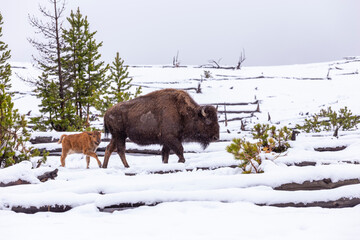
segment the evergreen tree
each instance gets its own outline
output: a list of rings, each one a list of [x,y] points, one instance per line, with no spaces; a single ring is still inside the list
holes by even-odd
[[[47,123],[54,129],[58,131],[64,131],[69,130],[69,122],[73,122],[75,118],[73,106],[67,102],[71,99],[70,84],[65,77],[65,74],[63,68],[62,54],[64,46],[64,41],[61,34],[62,25],[61,18],[65,8],[65,4],[64,1],[60,8],[57,7],[61,0],[50,0],[53,6],[53,12],[46,9],[40,5],[39,9],[41,13],[49,22],[44,22],[35,17],[29,17],[30,23],[45,40],[44,42],[33,39],[29,39],[29,41],[38,51],[40,57],[33,57],[36,65],[43,73],[40,77],[33,82],[37,88],[36,90],[37,96],[42,99],[42,103],[40,106],[40,111],[45,114],[48,120]],[[48,92],[51,87],[52,96]]]
[[[85,81],[86,68],[85,57],[87,53],[86,47],[87,37],[85,33],[85,26],[88,25],[87,21],[80,12],[78,7],[76,14],[72,10],[70,15],[67,19],[70,25],[70,29],[63,29],[63,36],[65,43],[63,62],[63,66],[66,73],[66,76],[70,83],[72,87],[72,95],[71,100],[74,107],[77,118],[80,120],[78,128],[81,128],[82,124],[83,116],[83,96]]]
[[[96,106],[96,98],[98,90],[105,84],[105,74],[109,66],[105,66],[104,62],[99,60],[101,56],[99,53],[99,49],[102,45],[101,41],[98,45],[94,37],[97,32],[90,32],[89,23],[86,16],[85,17],[80,13],[80,9],[78,8],[75,14],[72,10],[70,17],[67,19],[70,25],[70,29],[63,31],[63,37],[67,46],[65,49],[66,55],[64,59],[66,71],[69,72],[69,79],[71,80],[73,88],[73,99],[76,110],[76,114],[84,126],[89,126],[89,119],[91,107]]]
[[[38,155],[38,151],[31,153],[33,149],[26,146],[26,142],[30,140],[30,134],[27,129],[27,122],[24,115],[20,115],[17,109],[14,109],[14,104],[12,101],[12,95],[9,91],[11,87],[10,79],[11,73],[11,69],[10,64],[6,62],[11,58],[10,50],[7,51],[8,45],[1,41],[3,18],[0,12],[0,124],[0,168],[9,166],[24,160],[29,160],[31,156]]]
[[[97,96],[102,92],[101,89],[106,83],[106,73],[110,66],[105,65],[104,61],[100,61],[101,54],[99,53],[99,49],[103,44],[101,41],[98,45],[94,38],[95,32],[89,34],[89,40],[87,43],[87,51],[86,60],[87,72],[86,70],[87,81],[85,81],[85,93],[84,104],[86,104],[86,121],[87,127],[89,124],[89,120],[91,112],[90,111],[90,107],[96,107],[97,103]]]
[[[113,105],[119,102],[127,101],[141,94],[141,87],[136,88],[134,94],[131,90],[132,86],[131,83],[133,78],[129,77],[128,66],[124,65],[124,60],[121,59],[117,51],[115,59],[110,67],[110,74],[107,79],[107,82],[103,86],[102,90],[105,95],[103,99],[99,101],[98,108],[103,113],[109,108]]]

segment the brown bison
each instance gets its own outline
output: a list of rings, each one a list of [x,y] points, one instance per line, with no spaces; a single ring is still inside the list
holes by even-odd
[[[65,159],[68,154],[77,153],[82,153],[86,156],[87,168],[89,168],[90,156],[96,159],[99,166],[101,168],[101,163],[96,153],[95,153],[101,141],[101,131],[94,131],[92,132],[85,132],[78,134],[69,135],[63,134],[60,138],[58,142],[62,144],[62,154],[60,159],[61,161],[61,165],[65,168]]]
[[[104,122],[105,134],[111,133],[112,139],[106,149],[104,158],[103,167],[107,167],[111,153],[116,150],[120,157],[125,167],[129,167],[125,155],[125,141],[127,137],[135,143],[141,145],[159,144],[162,145],[162,159],[163,163],[167,163],[171,149],[179,158],[179,162],[185,162],[183,154],[183,149],[182,142],[200,142],[205,149],[211,142],[219,139],[219,127],[217,114],[217,110],[212,106],[199,106],[185,91],[172,89],[162,89],[128,101],[119,103],[107,110],[104,117]]]

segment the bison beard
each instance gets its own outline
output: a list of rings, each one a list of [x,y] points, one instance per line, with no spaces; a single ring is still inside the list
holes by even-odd
[[[169,154],[172,149],[179,158],[179,162],[185,162],[183,154],[183,149],[182,142],[199,142],[204,149],[212,142],[219,139],[219,127],[216,109],[212,106],[200,106],[184,91],[172,89],[165,89],[150,93],[126,102],[119,103],[106,111],[104,118],[104,122],[105,134],[111,133],[112,138],[106,149],[103,166],[106,169],[112,151],[117,151],[125,167],[129,167],[125,155],[125,141],[127,137],[135,143],[141,145],[159,144],[163,146],[162,151],[162,159],[164,163],[168,163]]]

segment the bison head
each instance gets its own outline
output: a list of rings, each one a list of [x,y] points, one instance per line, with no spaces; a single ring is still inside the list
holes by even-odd
[[[99,131],[95,131],[91,132],[87,132],[87,133],[90,137],[91,141],[97,146],[100,144],[101,140],[101,132]]]
[[[206,106],[201,106],[198,110],[197,117],[197,121],[195,122],[194,137],[196,141],[200,142],[203,148],[205,149],[209,144],[211,142],[215,141],[219,139],[219,126],[218,122],[217,111],[215,107],[208,105]]]

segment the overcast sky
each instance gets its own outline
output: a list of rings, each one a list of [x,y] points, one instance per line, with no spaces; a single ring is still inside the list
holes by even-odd
[[[118,51],[127,64],[172,64],[172,59],[178,51],[181,64],[188,65],[199,65],[207,63],[211,59],[217,60],[221,58],[221,64],[236,65],[241,52],[244,48],[246,55],[245,66],[297,64],[337,60],[347,56],[360,56],[360,0],[195,0],[67,0],[66,9],[66,16],[73,10],[79,7],[83,15],[87,15],[92,31],[98,30],[96,37],[97,41],[103,41],[103,46],[101,50],[103,60],[110,63]],[[36,53],[27,41],[27,37],[33,36],[35,30],[28,24],[28,15],[39,15],[38,4],[52,8],[48,0],[0,0],[0,11],[4,17],[3,34],[3,39],[9,46],[12,52],[12,61],[31,61],[31,55]]]

